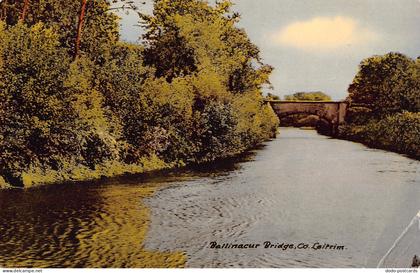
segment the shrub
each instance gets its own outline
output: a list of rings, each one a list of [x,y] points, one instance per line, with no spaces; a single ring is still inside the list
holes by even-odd
[[[2,83],[0,97],[0,171],[10,183],[21,185],[21,173],[33,166],[57,170],[61,169],[66,163],[83,164],[94,169],[94,165],[117,156],[116,139],[119,133],[117,123],[111,126],[111,120],[102,106],[102,99],[101,94],[92,89],[91,81],[92,75],[89,62],[81,60],[71,63],[66,51],[60,47],[57,35],[50,28],[46,28],[41,22],[29,28],[20,23],[5,30],[0,41],[1,54],[0,81]]]
[[[372,147],[386,149],[410,155],[418,159],[420,158],[420,113],[404,112],[403,113],[391,114],[382,119],[378,120],[373,119],[363,125],[347,125],[340,128],[340,135],[346,138],[365,143]]]

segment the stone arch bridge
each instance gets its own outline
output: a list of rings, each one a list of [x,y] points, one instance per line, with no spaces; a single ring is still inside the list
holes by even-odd
[[[347,102],[336,102],[330,101],[326,102],[302,101],[290,101],[270,100],[265,101],[270,104],[273,109],[280,119],[291,115],[300,114],[306,114],[315,115],[329,123],[331,128],[331,133],[335,136],[338,132],[338,126],[344,122],[347,111],[348,106]]]

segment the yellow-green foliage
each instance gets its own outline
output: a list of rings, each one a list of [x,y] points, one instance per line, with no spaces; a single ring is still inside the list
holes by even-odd
[[[272,109],[268,104],[264,104],[260,94],[257,92],[251,92],[235,96],[234,106],[237,112],[239,122],[238,124],[237,131],[242,135],[248,135],[247,140],[253,144],[261,139],[267,139],[273,136],[273,134],[277,129],[279,122],[277,117]]]
[[[174,165],[165,163],[155,155],[152,156],[141,158],[138,164],[128,164],[118,161],[107,161],[96,165],[94,170],[83,165],[77,165],[74,163],[65,162],[60,170],[53,170],[50,168],[44,168],[32,166],[26,171],[22,173],[22,178],[24,187],[29,187],[61,182],[82,181],[95,180],[104,177],[113,177],[129,173],[133,174],[154,171],[174,167]],[[0,187],[7,185],[4,180],[0,177]]]
[[[0,58],[3,65],[0,69],[0,82],[2,83],[0,95],[0,167],[6,178],[20,172],[31,163],[40,161],[54,154],[60,156],[58,151],[53,151],[60,146],[60,139],[53,136],[60,133],[52,128],[68,128],[66,121],[62,114],[66,112],[68,118],[73,118],[68,110],[65,99],[68,94],[61,87],[64,80],[68,62],[68,57],[59,47],[57,37],[52,30],[44,27],[41,22],[30,28],[19,24],[4,31],[0,43],[1,53]]]
[[[330,96],[322,92],[298,92],[291,95],[287,95],[285,96],[285,100],[290,101],[330,101],[332,100]]]
[[[372,119],[362,125],[355,125],[351,124],[341,127],[340,129],[342,137],[361,142],[366,144],[372,147],[385,149],[393,151],[407,154],[420,160],[420,113],[402,112],[403,113],[391,114],[379,120],[375,119]]]
[[[272,68],[260,62],[259,50],[249,39],[244,31],[236,27],[238,16],[230,11],[231,2],[222,0],[213,6],[202,0],[155,0],[153,16],[141,15],[146,27],[144,46],[115,41],[117,18],[103,14],[109,4],[89,1],[80,57],[73,59],[69,29],[59,32],[75,11],[74,3],[70,3],[57,13],[64,21],[46,17],[43,22],[35,22],[32,15],[45,10],[41,7],[24,22],[18,22],[12,13],[0,27],[0,173],[10,185],[26,187],[62,181],[74,181],[95,179],[129,173],[143,172],[208,161],[237,154],[275,135],[279,122],[271,107],[263,102],[261,89],[268,81]],[[56,3],[52,3],[51,8],[57,9]]]
[[[1,68],[0,75],[0,80],[3,84],[0,96],[1,125],[0,153],[0,168],[6,179],[18,185],[22,173],[33,167],[55,171],[64,170],[65,162],[71,162],[77,165],[82,164],[94,170],[96,164],[109,160],[118,160],[119,152],[119,124],[102,105],[102,94],[96,91],[91,83],[93,77],[92,68],[93,64],[86,60],[81,59],[71,63],[66,51],[61,48],[58,37],[51,28],[47,28],[41,23],[36,24],[30,28],[20,23],[5,31],[4,39],[0,40],[3,50],[0,58],[4,64]]]
[[[81,50],[96,62],[103,61],[104,57],[110,54],[110,46],[116,43],[119,37],[118,18],[116,14],[109,12],[110,6],[109,1],[99,0],[89,0],[87,3],[83,28],[84,32],[81,38]],[[31,1],[25,17],[24,24],[30,27],[37,24],[41,21],[46,27],[53,30],[58,36],[61,45],[71,56],[74,52],[74,46],[75,34],[78,26],[76,21],[80,11],[80,1],[54,0],[44,0],[40,1]],[[10,26],[15,25],[22,21],[20,17],[23,6],[23,1],[0,1],[0,8],[5,14],[5,22]]]
[[[0,176],[0,189],[3,189],[8,187],[8,185],[2,176]]]
[[[362,104],[372,111],[371,115],[378,116],[385,114],[406,111],[416,112],[420,111],[420,61],[412,59],[400,53],[395,52],[391,52],[387,54],[378,56],[373,56],[362,61],[359,66],[359,70],[348,89],[349,95],[348,100],[353,104]]]
[[[339,129],[341,137],[365,143],[371,146],[407,154],[420,159],[420,61],[411,59],[403,54],[391,52],[382,56],[373,56],[362,61],[358,72],[349,88],[349,95],[348,99],[350,103],[346,119],[347,124]]]

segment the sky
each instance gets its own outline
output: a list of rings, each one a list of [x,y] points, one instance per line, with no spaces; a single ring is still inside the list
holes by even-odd
[[[420,0],[233,0],[235,4],[233,10],[241,13],[241,21],[237,26],[246,30],[252,42],[260,48],[263,62],[272,65],[275,69],[270,79],[274,89],[268,91],[281,97],[297,92],[322,91],[328,94],[335,100],[343,100],[347,95],[347,89],[357,72],[360,61],[373,55],[382,55],[394,50],[413,58],[420,56]],[[123,39],[129,41],[136,41],[142,31],[136,25],[138,20],[137,15],[133,14],[126,15],[121,12],[121,34]],[[149,11],[151,6],[147,5],[141,8]]]

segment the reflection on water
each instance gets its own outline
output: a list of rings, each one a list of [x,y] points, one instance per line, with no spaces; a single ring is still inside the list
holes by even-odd
[[[315,132],[284,128],[279,138],[240,158],[209,165],[165,173],[120,178],[102,182],[59,185],[23,191],[0,191],[0,267],[182,267],[375,267],[420,208],[420,163],[396,154],[367,148],[359,144],[319,136]],[[315,243],[346,246],[343,250],[309,249],[305,250],[273,248],[241,249],[211,249],[210,243],[261,243],[265,242],[293,244],[305,243],[311,246]],[[412,256],[407,258],[407,264],[411,263]]]
[[[132,187],[128,185],[109,185],[102,188],[100,184],[92,185],[62,185],[27,191],[4,192],[0,193],[1,207],[0,215],[1,219],[0,230],[0,267],[179,267],[185,265],[185,255],[180,252],[161,252],[145,250],[143,244],[148,228],[150,216],[150,211],[143,203],[143,198],[151,195],[156,190],[156,185],[145,184],[140,187]]]

